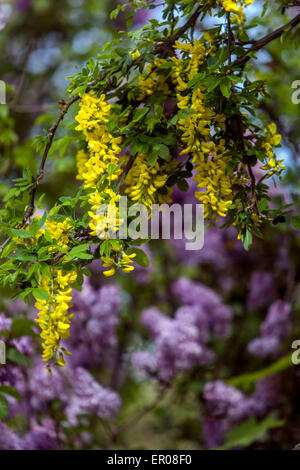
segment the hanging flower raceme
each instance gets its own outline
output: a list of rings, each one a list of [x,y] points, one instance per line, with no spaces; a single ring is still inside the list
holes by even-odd
[[[161,166],[157,161],[152,167],[147,160],[147,155],[142,154],[138,154],[131,169],[128,174],[125,180],[126,186],[125,193],[129,195],[130,199],[136,203],[140,203],[150,208],[153,203],[167,203],[172,202],[171,195],[172,191],[170,187],[165,194],[158,191],[165,186],[169,174],[178,164],[176,161],[163,163]]]
[[[42,358],[47,364],[48,371],[51,372],[50,362],[54,361],[56,365],[64,366],[64,355],[69,353],[61,345],[61,340],[68,338],[71,321],[73,315],[68,313],[71,305],[72,298],[71,294],[73,289],[69,286],[77,279],[77,271],[65,272],[57,268],[51,267],[47,276],[43,275],[41,279],[40,287],[48,298],[38,298],[34,306],[39,310],[36,321],[41,329],[41,335],[43,351]],[[67,251],[71,232],[73,227],[70,218],[66,218],[62,223],[54,220],[48,220],[45,225],[45,228],[40,231],[39,236],[47,231],[53,241],[53,245],[50,251],[55,253],[60,250]],[[62,259],[67,256],[63,254]]]
[[[277,158],[273,150],[273,147],[279,146],[281,141],[281,134],[276,134],[277,130],[277,127],[275,123],[271,123],[271,124],[267,126],[265,130],[266,134],[266,138],[264,143],[262,145],[265,150],[266,160],[266,164],[260,167],[261,169],[267,172],[267,177],[269,178],[275,174],[280,175],[283,170],[285,169],[285,165],[282,163],[284,159],[277,159]]]
[[[72,290],[69,286],[76,280],[77,276],[76,272],[63,273],[61,270],[53,269],[50,278],[42,278],[41,287],[48,293],[48,300],[37,300],[35,307],[39,310],[37,322],[41,330],[41,335],[43,351],[42,357],[44,361],[48,363],[47,367],[50,372],[50,362],[54,360],[56,365],[64,366],[64,359],[63,355],[69,353],[63,348],[60,349],[61,340],[69,338],[69,332],[73,315],[68,313],[71,305],[72,298],[71,294]]]
[[[144,100],[148,96],[155,94],[160,94],[166,96],[169,94],[169,88],[165,74],[161,68],[166,61],[165,59],[155,58],[154,62],[147,65],[145,75],[140,75],[138,79],[137,85],[140,91],[140,93],[137,99],[140,101]]]
[[[112,136],[108,128],[108,124],[111,111],[111,106],[106,101],[105,94],[98,97],[93,92],[84,95],[81,101],[80,108],[76,118],[79,124],[75,129],[79,131],[83,131],[87,145],[87,152],[80,150],[77,155],[78,179],[83,179],[85,188],[90,188],[89,203],[91,206],[89,213],[91,219],[90,223],[91,235],[101,238],[108,238],[112,230],[115,234],[118,231],[120,223],[117,203],[120,196],[115,192],[114,184],[121,174],[120,164],[121,138]],[[102,178],[106,178],[106,186],[100,191],[98,188]],[[103,209],[103,206],[107,206],[107,210]]]
[[[189,113],[178,121],[178,127],[182,131],[181,140],[183,147],[182,154],[191,154],[194,167],[197,172],[194,178],[200,190],[195,195],[204,205],[204,216],[216,221],[217,216],[225,216],[232,202],[232,177],[227,176],[227,166],[231,158],[226,149],[224,138],[217,139],[217,134],[225,130],[225,116],[219,114],[205,105],[205,87],[201,85],[194,89],[189,89],[189,82],[199,70],[207,55],[207,48],[199,41],[195,41],[194,44],[181,44],[176,41],[175,50],[185,53],[182,58],[173,58],[174,66],[174,77],[177,93],[177,105],[180,110],[185,110]],[[214,53],[213,49],[209,48],[209,53]]]

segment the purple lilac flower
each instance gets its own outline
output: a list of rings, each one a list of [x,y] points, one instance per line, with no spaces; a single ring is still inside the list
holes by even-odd
[[[23,372],[20,367],[8,364],[6,365],[2,365],[0,368],[0,383],[17,388],[21,392],[26,389],[25,388],[25,378]]]
[[[157,371],[157,360],[155,355],[147,351],[138,351],[134,353],[133,352],[132,358],[131,358],[133,366],[137,369],[143,374],[151,376],[155,375]]]
[[[59,400],[63,403],[66,403],[68,398],[68,388],[66,385],[66,379],[61,374],[60,369],[53,368],[52,372],[52,376],[50,376],[45,367],[45,363],[40,360],[29,371],[28,387],[30,394],[30,407],[36,411],[46,411],[48,406],[51,401]]]
[[[3,313],[0,313],[0,335],[1,333],[1,329],[2,331],[6,331],[10,330],[12,322],[12,320],[11,319],[6,317]]]
[[[57,433],[55,427],[55,422],[50,419],[43,419],[40,425],[34,421],[31,424],[31,428],[29,432],[24,436],[22,445],[24,450],[53,450],[57,447],[58,438]]]
[[[99,365],[99,363],[109,365],[113,360],[117,345],[116,330],[119,320],[118,314],[121,302],[121,292],[118,286],[112,285],[108,285],[96,290],[90,285],[89,281],[85,281],[81,292],[74,291],[73,302],[73,310],[75,316],[72,322],[70,339],[66,343],[67,348],[73,353],[69,360],[73,367],[87,367]]]
[[[269,304],[273,301],[276,296],[276,291],[274,278],[272,272],[262,271],[256,271],[252,273],[250,284],[250,289],[249,296],[247,302],[247,307],[249,310],[261,308]]]
[[[225,338],[229,336],[231,332],[232,311],[228,306],[224,305],[219,295],[207,286],[194,282],[187,278],[181,277],[172,286],[173,291],[180,299],[184,303],[201,307],[205,313],[210,328],[213,334],[219,337]]]
[[[202,306],[200,305],[185,305],[181,307],[176,311],[175,317],[179,323],[194,324],[198,328],[199,334],[199,338],[201,342],[206,343],[210,338],[209,324],[209,320]]]
[[[254,414],[258,417],[262,417],[268,413],[271,409],[277,407],[280,402],[280,381],[278,375],[270,375],[258,381],[257,380],[255,392],[251,397],[252,403],[252,409]]]
[[[133,20],[133,26],[142,25],[143,25],[148,22],[146,21],[148,20],[150,11],[147,9],[140,9],[142,10],[138,10],[134,15]]]
[[[282,341],[290,334],[292,328],[291,321],[291,309],[290,304],[281,300],[276,300],[270,307],[266,319],[262,324],[260,329],[261,331],[261,337],[252,340],[248,345],[248,351],[252,354],[256,356],[262,357],[275,356],[279,353]]]
[[[161,313],[158,309],[154,307],[150,307],[142,312],[142,324],[149,330],[151,334],[154,338],[158,338],[163,330],[166,330],[171,325],[172,321],[171,319]]]
[[[23,450],[24,446],[22,439],[16,434],[5,424],[0,421],[0,449],[3,450]]]
[[[31,357],[36,347],[32,340],[32,338],[28,336],[25,336],[12,340],[11,344],[21,353],[26,356]]]
[[[121,401],[118,394],[112,390],[102,387],[87,370],[80,367],[74,371],[72,380],[73,388],[73,392],[69,400],[65,411],[69,424],[75,426],[78,424],[78,419],[80,415],[89,413],[94,414],[100,418],[110,418],[117,413],[121,405]]]
[[[175,318],[169,318],[154,307],[145,310],[142,314],[142,322],[149,330],[154,340],[155,346],[155,355],[151,355],[147,352],[139,352],[134,355],[132,359],[134,364],[143,372],[152,375],[157,366],[157,378],[163,382],[167,382],[171,381],[177,372],[187,369],[197,364],[209,364],[213,359],[213,353],[205,345],[209,338],[209,322],[200,307],[188,305],[179,308],[175,314]]]
[[[177,372],[185,370],[195,365],[200,364],[206,365],[212,362],[214,355],[212,351],[208,349],[206,345],[213,335],[220,337],[228,337],[231,330],[232,313],[229,307],[223,304],[221,298],[212,290],[205,286],[181,277],[172,287],[174,291],[186,305],[181,306],[175,313],[174,318],[167,317],[155,307],[148,308],[142,312],[142,323],[150,332],[153,338],[155,346],[155,355],[150,357],[148,352],[138,352],[132,359],[134,364],[144,373],[151,370],[150,375],[153,375],[155,360],[157,365],[157,378],[162,381],[169,382],[173,379]]]
[[[249,409],[251,406],[249,399],[244,393],[232,386],[226,384],[220,380],[213,382],[208,382],[204,388],[204,397],[207,403],[207,410],[209,414],[214,416],[225,417],[230,420],[231,424],[237,422],[247,417],[249,413]]]
[[[199,336],[199,331],[195,325],[181,322],[173,320],[169,328],[161,332],[161,334],[156,341],[156,352],[159,374],[162,381],[170,382],[177,372],[185,370],[197,364],[207,364],[211,362],[213,358],[213,353],[206,348],[205,345],[201,344]]]
[[[224,442],[224,436],[235,425],[252,416],[261,418],[270,412],[270,410],[278,405],[280,401],[279,394],[279,380],[278,376],[272,375],[257,381],[255,391],[253,395],[249,396],[234,387],[227,384],[219,380],[214,382],[208,382],[204,388],[204,398],[206,402],[206,411],[207,415],[203,427],[204,438],[208,448],[221,446]]]
[[[207,448],[211,449],[219,447],[224,443],[224,435],[229,430],[225,422],[217,417],[210,415],[208,415],[205,419],[203,423],[203,437]]]

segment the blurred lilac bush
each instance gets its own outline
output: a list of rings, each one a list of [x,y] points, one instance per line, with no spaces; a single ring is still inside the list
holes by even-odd
[[[8,353],[7,365],[0,366],[0,449],[76,449],[129,448],[141,435],[154,436],[160,430],[165,439],[160,448],[216,448],[226,443],[228,432],[253,417],[260,422],[273,415],[286,423],[284,429],[271,431],[261,440],[251,442],[250,448],[291,448],[300,438],[297,425],[300,421],[297,405],[299,386],[295,379],[300,372],[290,363],[290,345],[299,333],[296,320],[299,315],[298,288],[298,261],[293,254],[299,239],[292,233],[285,233],[278,229],[266,235],[267,241],[257,242],[251,252],[244,251],[233,230],[220,231],[216,228],[207,228],[204,248],[198,252],[185,252],[184,241],[155,242],[146,250],[150,263],[147,269],[137,268],[131,276],[120,275],[115,283],[102,284],[100,261],[92,261],[91,277],[84,281],[81,291],[75,291],[73,297],[73,319],[70,338],[66,342],[66,348],[72,352],[64,369],[56,368],[50,378],[41,359],[34,323],[35,311],[18,300],[13,302],[4,301],[0,319],[0,338],[6,342]],[[144,417],[144,425],[129,437],[126,427],[141,413],[152,416],[150,423]],[[191,192],[176,194],[178,203],[191,202]],[[168,431],[170,419],[182,434],[174,438]],[[159,397],[154,409],[149,406],[149,394]],[[148,438],[139,445],[148,449],[155,446]],[[174,415],[164,416],[174,408]],[[195,412],[191,425],[190,411]],[[185,436],[187,425],[191,432]]]

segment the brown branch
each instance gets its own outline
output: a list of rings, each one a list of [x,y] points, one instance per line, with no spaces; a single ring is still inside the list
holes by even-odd
[[[231,70],[232,59],[231,61],[232,51],[232,42],[233,36],[231,26],[230,14],[228,11],[227,16],[227,24],[228,42],[228,65]]]
[[[136,416],[131,419],[126,423],[118,429],[113,432],[111,438],[106,447],[109,450],[116,441],[121,434],[125,432],[129,429],[130,430],[135,426],[146,416],[158,406],[165,396],[168,390],[165,386],[165,388],[162,388],[157,397],[151,404],[147,406]]]
[[[172,47],[177,40],[190,28],[194,28],[197,20],[202,10],[202,6],[198,6],[198,7],[193,14],[189,19],[176,33],[171,35],[170,37],[163,41],[162,41],[155,46],[154,51],[154,55],[162,55],[166,56],[174,52]]]
[[[300,14],[299,14],[290,21],[290,22],[280,27],[274,31],[265,36],[259,40],[254,42],[252,47],[247,51],[246,55],[239,58],[234,62],[233,66],[235,67],[240,66],[244,66],[251,58],[250,54],[259,50],[274,40],[280,37],[288,28],[292,28],[296,26],[300,23]]]

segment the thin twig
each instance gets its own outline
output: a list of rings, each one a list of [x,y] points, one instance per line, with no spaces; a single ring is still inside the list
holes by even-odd
[[[154,54],[157,55],[167,55],[172,51],[173,53],[173,51],[172,47],[177,40],[187,31],[191,28],[194,28],[197,20],[202,10],[202,6],[198,6],[198,7],[193,14],[189,19],[176,33],[171,35],[170,37],[163,41],[157,44],[154,50]]]
[[[228,65],[231,70],[232,59],[231,61],[232,51],[232,32],[231,25],[230,14],[228,11],[227,16],[227,23],[228,41]]]
[[[300,23],[300,14],[299,14],[290,21],[290,22],[280,27],[274,31],[265,36],[259,40],[253,43],[253,46],[249,49],[245,55],[239,58],[234,62],[233,67],[237,67],[245,65],[251,58],[250,54],[259,50],[274,40],[280,37],[285,31],[287,29],[291,27],[293,28]]]
[[[168,389],[167,388],[163,388],[160,392],[158,396],[151,404],[146,407],[136,416],[131,419],[120,428],[113,432],[111,439],[107,445],[106,449],[110,449],[112,445],[116,442],[117,438],[124,432],[129,429],[131,429],[135,426],[148,414],[155,409],[162,400],[164,397]]]

